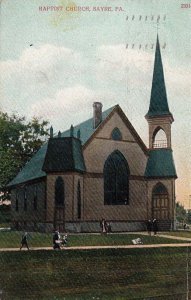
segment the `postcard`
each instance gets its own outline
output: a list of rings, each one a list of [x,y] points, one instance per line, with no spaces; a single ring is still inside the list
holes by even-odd
[[[190,252],[191,232],[191,87],[190,50],[191,2],[179,0],[20,0],[1,0],[0,57],[0,246],[0,299],[178,299],[191,299],[191,256]]]

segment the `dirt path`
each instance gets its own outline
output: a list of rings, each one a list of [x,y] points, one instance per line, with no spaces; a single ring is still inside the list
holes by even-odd
[[[175,236],[173,235],[161,234],[160,233],[156,235],[159,237],[166,238],[175,240],[190,241],[191,243],[191,238],[183,237]],[[147,235],[148,237],[148,233],[144,232],[141,232],[137,233],[133,233],[136,234],[143,235]]]
[[[159,244],[141,245],[128,245],[104,246],[80,246],[70,247],[68,246],[64,248],[61,249],[65,251],[70,250],[83,250],[102,249],[127,249],[146,248],[157,248],[182,247],[191,247],[191,243],[179,243],[177,244]],[[51,247],[32,247],[31,246],[30,251],[39,250],[53,250],[53,248]],[[21,250],[18,248],[2,248],[1,247],[0,252],[15,251],[19,251]],[[28,251],[27,249],[23,248],[21,251]]]
[[[176,240],[181,240],[186,242],[184,243],[177,243],[169,244],[171,243],[165,244],[151,244],[131,245],[114,245],[98,246],[100,245],[94,246],[68,246],[64,248],[61,249],[64,250],[82,250],[101,249],[127,249],[146,248],[156,248],[183,247],[191,247],[191,238],[181,237],[168,235],[162,234],[157,234],[158,237],[161,237]],[[33,251],[36,250],[53,250],[53,247],[32,247],[29,249]],[[0,248],[0,252],[15,251],[20,251],[19,246],[18,248]],[[142,235],[148,235],[148,233],[146,232],[135,232],[133,233],[141,236]],[[28,251],[27,249],[23,248],[21,251]]]

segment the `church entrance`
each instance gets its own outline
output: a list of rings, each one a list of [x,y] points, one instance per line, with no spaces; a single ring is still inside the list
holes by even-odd
[[[54,228],[55,230],[59,230],[60,232],[64,232],[65,230],[65,207],[64,203],[65,198],[64,183],[64,182],[61,176],[58,176],[55,183],[55,199],[54,218]]]
[[[152,217],[153,219],[162,220],[168,220],[169,218],[169,199],[168,192],[166,188],[163,184],[159,183],[154,188],[152,194]]]

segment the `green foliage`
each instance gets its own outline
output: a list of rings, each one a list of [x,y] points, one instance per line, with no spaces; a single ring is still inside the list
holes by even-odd
[[[191,223],[191,210],[188,210],[187,215],[187,221],[190,225]]]
[[[27,122],[24,117],[21,117],[15,114],[10,116],[6,113],[0,112],[0,186],[3,190],[7,184],[14,178],[19,171],[25,164],[41,146],[47,137],[48,135],[48,121],[42,120],[42,121],[34,117],[31,121]]]
[[[187,220],[187,213],[183,205],[178,202],[176,204],[176,217],[178,222],[186,222]]]
[[[5,223],[11,222],[11,207],[10,205],[6,205],[2,204],[4,205],[0,205],[0,226],[1,228],[2,224],[7,224]]]

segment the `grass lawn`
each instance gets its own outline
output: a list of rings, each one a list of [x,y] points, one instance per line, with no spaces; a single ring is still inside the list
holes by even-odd
[[[171,243],[175,243],[180,242],[180,243],[184,242],[161,237],[157,236],[152,236],[132,234],[110,234],[106,236],[99,234],[75,234],[69,235],[68,240],[68,246],[83,246],[90,245],[88,246],[105,245],[127,245],[132,244],[132,239],[136,238],[141,237],[144,244],[150,244]],[[15,231],[11,231],[3,232],[0,231],[0,248],[12,248],[19,247],[22,234],[22,232]],[[30,247],[39,247],[52,246],[52,234],[50,233],[47,234],[34,232],[29,234],[28,241]]]
[[[165,235],[169,235],[173,236],[182,237],[191,238],[191,231],[174,231],[170,232],[164,232]]]
[[[2,252],[0,255],[0,292],[2,292],[2,299],[55,299],[76,300],[105,299],[110,300],[114,299],[121,300],[135,299],[154,300],[186,300],[186,273],[187,257],[191,262],[191,253],[186,252],[191,248],[185,248],[139,249],[107,249],[76,251],[44,251],[46,250],[15,252]],[[191,288],[191,272],[189,269],[189,284]]]

